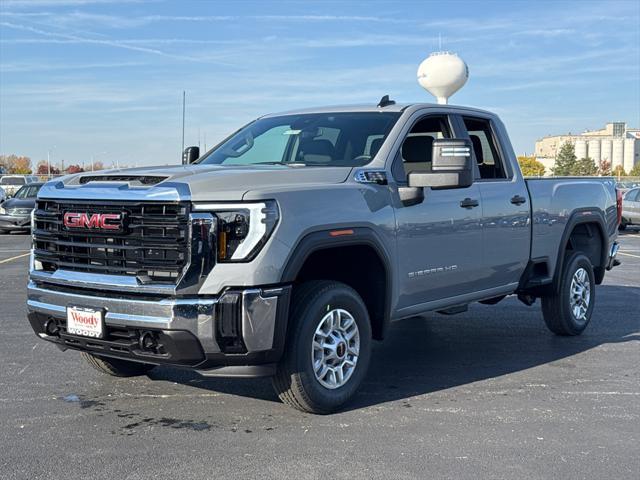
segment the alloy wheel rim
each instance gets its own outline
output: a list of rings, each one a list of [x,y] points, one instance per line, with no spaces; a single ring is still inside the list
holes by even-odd
[[[576,270],[572,278],[570,289],[570,306],[573,316],[580,321],[585,321],[590,302],[590,283],[589,276],[586,270],[581,267]]]
[[[358,361],[360,344],[359,329],[353,316],[347,311],[343,309],[333,309],[326,313],[320,321],[313,336],[311,358],[313,371],[316,379],[324,387],[330,389],[336,389],[346,384],[353,375]]]

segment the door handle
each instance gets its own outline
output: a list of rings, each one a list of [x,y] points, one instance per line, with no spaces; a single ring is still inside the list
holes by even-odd
[[[526,198],[522,196],[518,195],[516,195],[512,197],[510,201],[513,204],[518,205],[522,204],[526,202]]]
[[[466,198],[460,202],[460,207],[469,209],[472,208],[479,206],[479,204],[478,200],[469,198]]]

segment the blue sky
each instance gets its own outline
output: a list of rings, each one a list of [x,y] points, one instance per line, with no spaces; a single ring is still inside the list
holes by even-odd
[[[109,165],[117,160],[130,165],[175,163],[180,159],[182,89],[187,91],[186,144],[211,144],[260,114],[305,106],[348,103],[376,103],[384,93],[401,102],[432,101],[416,82],[416,67],[431,52],[438,49],[441,36],[443,49],[457,52],[469,64],[470,80],[451,102],[495,110],[506,123],[517,153],[532,152],[535,139],[548,134],[599,128],[607,121],[622,120],[640,128],[640,1],[607,1],[547,2],[536,1],[452,2],[228,1],[0,0],[0,153],[26,154],[37,163],[50,149],[55,162],[64,157],[65,164],[88,162],[92,155]]]

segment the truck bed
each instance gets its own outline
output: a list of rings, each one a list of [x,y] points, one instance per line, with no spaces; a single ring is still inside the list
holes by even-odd
[[[580,222],[587,217],[592,217],[602,222],[606,245],[610,245],[617,235],[617,219],[615,181],[610,177],[592,177],[532,178],[526,177],[525,181],[528,189],[532,207],[531,259],[547,259],[549,277],[553,277],[557,265],[558,255],[566,243],[564,237],[571,233],[570,223]]]

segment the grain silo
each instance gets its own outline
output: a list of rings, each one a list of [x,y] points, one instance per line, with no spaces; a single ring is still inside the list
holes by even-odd
[[[600,139],[594,139],[588,141],[588,156],[597,164],[599,164],[601,159]],[[582,157],[577,157],[580,158]]]
[[[601,162],[606,161],[610,163],[612,162],[612,139],[601,139],[600,150]]]
[[[623,166],[625,171],[628,173],[633,169],[634,165],[635,158],[635,153],[636,139],[632,138],[625,138],[624,141],[624,156],[623,154],[624,161]]]
[[[587,157],[587,144],[586,140],[577,139],[575,143],[575,154],[577,159],[579,159]]]
[[[612,170],[618,166],[623,166],[624,162],[624,138],[614,138],[612,142]]]

